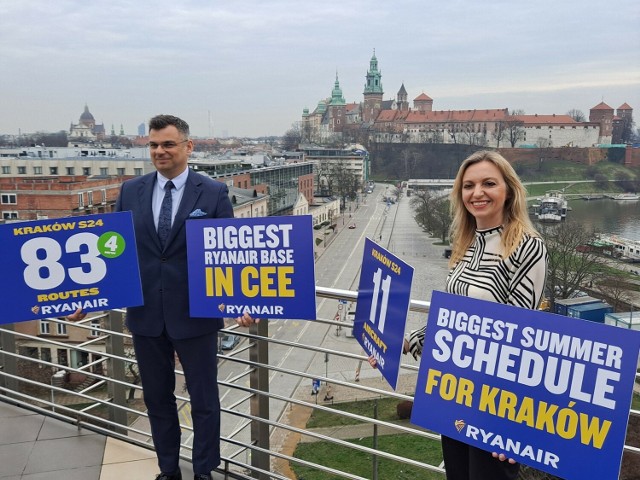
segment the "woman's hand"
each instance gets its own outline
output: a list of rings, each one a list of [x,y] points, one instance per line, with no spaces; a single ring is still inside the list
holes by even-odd
[[[371,367],[375,369],[377,369],[377,361],[374,356],[369,356],[368,359],[368,361]]]
[[[260,319],[259,318],[255,318],[255,319],[245,312],[242,317],[237,317],[236,319],[236,323],[240,326],[244,327],[248,327],[252,324],[255,323],[259,323]]]
[[[509,458],[504,454],[498,454],[497,452],[493,452],[492,455],[492,457],[497,459],[502,462],[507,461],[511,464],[515,464],[516,462],[516,460],[511,458]]]

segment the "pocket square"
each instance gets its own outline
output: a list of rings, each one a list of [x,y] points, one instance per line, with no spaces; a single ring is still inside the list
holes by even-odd
[[[189,214],[189,218],[192,218],[205,216],[208,214],[200,209],[196,209]]]

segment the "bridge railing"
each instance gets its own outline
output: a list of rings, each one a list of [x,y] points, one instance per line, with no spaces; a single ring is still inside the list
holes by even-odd
[[[223,461],[220,470],[230,478],[291,479],[303,471],[316,473],[316,478],[377,479],[383,462],[395,462],[398,471],[415,470],[414,478],[445,478],[440,456],[431,462],[386,449],[380,440],[387,435],[412,435],[416,442],[439,442],[439,436],[404,421],[377,419],[377,405],[386,402],[401,404],[412,401],[417,369],[416,365],[402,364],[399,384],[406,386],[395,392],[379,379],[379,373],[367,370],[369,378],[360,378],[359,369],[351,376],[334,377],[276,365],[269,357],[270,351],[283,346],[295,352],[314,352],[338,362],[368,366],[366,356],[297,341],[270,338],[268,322],[260,322],[247,330],[230,327],[225,330],[247,339],[228,353],[220,353],[220,361],[238,367],[230,377],[220,380],[223,425],[234,425],[231,429],[223,429],[222,442]],[[23,333],[18,324],[0,327],[0,399],[152,450],[145,408],[142,400],[130,335],[123,331],[124,310],[112,310],[99,316],[100,328],[95,318],[73,323],[56,317],[48,320],[52,323],[91,331],[91,339],[74,345],[53,337]],[[316,462],[297,451],[300,444],[313,442],[313,447],[351,458],[362,458],[367,463],[366,472],[333,466],[332,461]],[[175,391],[181,412],[183,439],[181,457],[187,461],[191,458],[189,403],[188,391],[181,392],[179,381]],[[354,302],[357,298],[357,292],[317,287],[317,297]],[[338,410],[337,400],[370,400],[374,410],[362,413]],[[276,376],[288,377],[299,385],[293,394],[270,390],[270,381]],[[308,427],[307,420],[314,414],[332,414],[337,425],[329,429]],[[328,332],[340,328],[351,328],[349,323],[327,319],[314,321]],[[61,365],[42,353],[43,349],[68,351],[66,365]],[[428,313],[429,302],[411,301],[411,311]],[[308,395],[313,380],[320,381],[321,387],[317,395]],[[640,449],[626,444],[625,454],[640,455]],[[84,380],[71,389],[69,380],[73,377]],[[82,364],[69,361],[78,358],[89,359]],[[184,374],[177,365],[177,378]],[[640,411],[631,410],[631,415],[640,416]]]

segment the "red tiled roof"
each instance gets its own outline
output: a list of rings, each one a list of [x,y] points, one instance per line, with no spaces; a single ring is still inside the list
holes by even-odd
[[[421,93],[419,96],[414,99],[414,101],[432,101],[433,99],[428,96],[424,93]]]
[[[410,111],[392,110],[389,109],[385,110],[381,110],[377,117],[375,121],[377,123],[400,121],[405,119],[411,112]]]
[[[348,112],[350,112],[359,107],[359,104],[354,102],[355,103],[350,103],[346,105],[345,111]]]
[[[613,110],[612,108],[605,103],[603,102],[602,102],[595,106],[596,107],[591,108],[591,110]]]
[[[407,117],[406,123],[428,123],[483,122],[493,122],[503,120],[509,115],[507,109],[489,109],[485,110],[459,110],[437,111],[426,112],[422,111],[411,111]]]
[[[618,110],[632,110],[634,109],[625,102],[620,107],[619,105]]]

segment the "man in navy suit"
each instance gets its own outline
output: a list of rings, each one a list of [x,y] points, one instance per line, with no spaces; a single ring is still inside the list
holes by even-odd
[[[182,480],[179,463],[181,433],[174,390],[175,386],[174,361],[176,352],[182,365],[191,402],[193,426],[193,447],[192,462],[196,480],[212,479],[210,472],[220,464],[220,406],[217,382],[217,332],[223,325],[223,319],[191,317],[189,311],[187,257],[185,223],[187,219],[234,217],[226,185],[190,170],[187,163],[193,147],[188,124],[179,118],[168,115],[158,115],[149,121],[149,143],[151,159],[157,171],[123,182],[115,211],[132,211],[144,301],[144,306],[127,308],[126,322],[132,335],[160,471],[157,480]],[[237,319],[247,326],[251,319]]]

